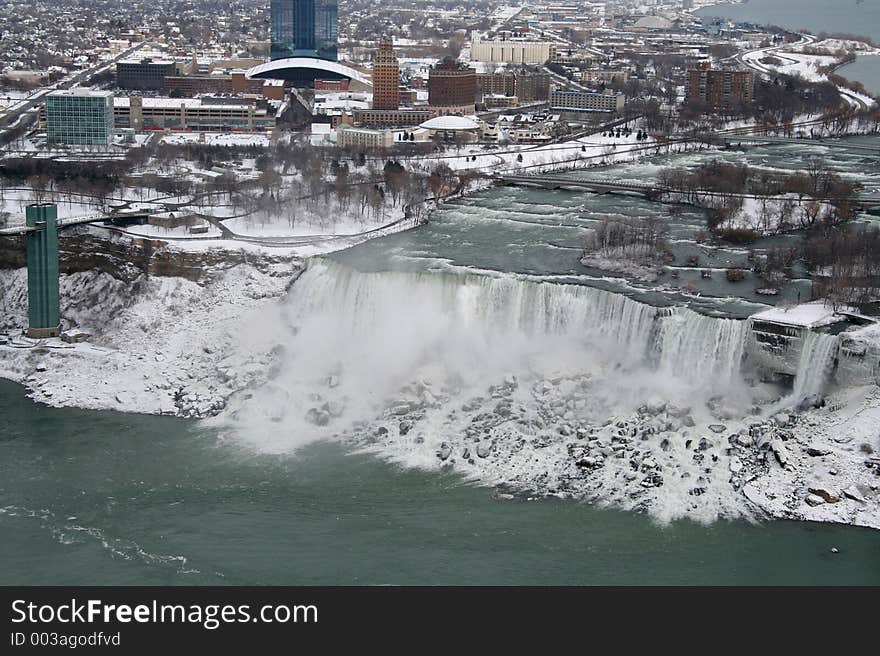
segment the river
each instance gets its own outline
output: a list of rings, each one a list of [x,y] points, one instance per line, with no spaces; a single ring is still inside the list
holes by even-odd
[[[746,21],[758,24],[778,26],[793,30],[806,30],[816,34],[823,32],[864,36],[880,42],[880,4],[874,0],[844,0],[840,2],[829,2],[825,0],[752,0],[739,4],[721,4],[705,8],[695,12],[701,16],[722,16],[738,21]],[[880,56],[860,57],[855,63],[839,69],[838,73],[848,79],[862,82],[868,91],[880,94]]]
[[[829,2],[825,0],[749,0],[748,2],[733,4],[719,4],[698,10],[696,14],[702,16],[723,16],[739,22],[750,22],[761,25],[774,25],[793,30],[804,29],[817,34],[821,32],[842,33],[864,36],[880,41],[880,4],[872,0],[843,0],[839,2]]]
[[[427,226],[371,242],[314,262],[279,304],[279,316],[264,319],[279,332],[276,366],[270,383],[243,396],[219,420],[201,421],[44,407],[30,402],[21,387],[0,380],[0,584],[880,584],[880,542],[870,529],[779,521],[753,523],[736,518],[744,502],[731,491],[725,459],[699,498],[687,492],[711,464],[667,463],[664,507],[650,515],[593,505],[571,498],[531,498],[527,483],[546,480],[554,462],[537,457],[553,448],[525,449],[529,462],[478,460],[479,466],[438,467],[436,452],[444,436],[466,433],[480,403],[491,409],[506,392],[490,384],[517,388],[508,410],[538,423],[532,384],[573,369],[590,388],[583,405],[571,406],[597,425],[656,394],[679,395],[689,402],[722,389],[734,400],[742,382],[729,380],[738,361],[742,322],[730,320],[756,307],[752,284],[702,280],[704,296],[686,298],[663,285],[634,283],[586,269],[577,262],[584,230],[609,214],[666,216],[665,206],[637,199],[529,189],[493,189],[441,206]],[[649,179],[661,164],[695,165],[710,157],[741,158],[770,169],[797,168],[801,157],[822,156],[865,186],[878,184],[874,158],[811,143],[787,147],[757,147],[744,153],[682,154],[596,172],[622,179]],[[413,393],[420,388],[424,420],[400,443],[360,450],[338,433],[374,431],[376,415],[397,434],[397,410],[380,412],[402,387]],[[680,257],[695,248],[712,265],[747,258],[745,251],[696,245],[702,214],[688,209],[670,218]],[[514,481],[511,497],[495,498],[503,480]],[[648,349],[656,349],[649,371],[642,362]],[[654,306],[691,305],[662,313]]]
[[[786,522],[760,524],[721,522],[706,526],[686,521],[661,526],[644,516],[558,500],[493,501],[488,491],[450,473],[403,469],[366,455],[351,454],[331,443],[317,443],[290,457],[261,455],[224,440],[197,423],[167,418],[49,408],[31,403],[18,386],[0,380],[0,554],[0,584],[158,585],[335,584],[876,584],[880,583],[880,544],[874,531]]]

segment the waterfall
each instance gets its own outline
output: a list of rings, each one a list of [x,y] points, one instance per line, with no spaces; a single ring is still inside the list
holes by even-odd
[[[660,326],[659,363],[660,369],[678,377],[690,377],[720,386],[732,383],[739,374],[745,346],[744,332],[745,322],[737,320],[712,318],[686,310],[680,311],[663,321]]]
[[[791,399],[796,403],[813,396],[820,396],[824,391],[836,357],[838,348],[838,336],[808,331],[803,341],[797,371],[795,377]]]
[[[657,308],[622,295],[582,285],[530,281],[512,276],[498,276],[400,272],[362,273],[329,260],[314,260],[293,288],[288,309],[292,324],[318,313],[335,317],[334,329],[344,334],[346,340],[372,344],[391,341],[396,349],[409,348],[416,333],[423,347],[433,341],[449,347],[466,340],[483,346],[506,341],[511,345],[558,337],[581,339],[597,349],[607,359],[618,364],[643,364],[652,360],[661,372],[710,385],[725,385],[737,378],[744,349],[745,322],[705,316],[684,308]]]
[[[455,416],[465,399],[486,396],[488,386],[516,379],[522,386],[522,403],[529,403],[529,388],[549,380],[583,375],[596,381],[589,400],[592,410],[607,416],[633,411],[647,399],[659,398],[687,407],[720,393],[736,404],[744,388],[738,374],[743,352],[745,322],[707,317],[685,308],[658,308],[619,294],[582,285],[552,283],[503,274],[484,275],[443,272],[361,272],[329,259],[312,259],[274,316],[267,315],[253,330],[256,335],[269,330],[278,340],[272,351],[271,376],[258,390],[232,399],[225,415],[263,448],[285,450],[299,441],[331,436],[385,412],[404,414],[413,389],[431,389],[432,407],[443,407],[443,417]]]

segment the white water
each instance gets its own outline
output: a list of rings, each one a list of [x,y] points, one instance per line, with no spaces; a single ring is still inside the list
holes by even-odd
[[[795,404],[812,396],[818,396],[823,394],[837,354],[838,346],[838,340],[837,336],[808,331],[802,345],[798,366],[790,399]]]
[[[279,322],[285,351],[279,354],[275,378],[249,398],[232,403],[228,416],[243,424],[241,433],[257,436],[260,449],[287,450],[309,440],[345,432],[357,421],[370,421],[396,402],[400,388],[415,380],[426,381],[454,396],[486,393],[486,387],[514,374],[521,381],[588,372],[602,382],[603,402],[610,412],[629,412],[647,399],[658,397],[689,405],[719,392],[734,398],[739,394],[745,322],[710,318],[683,308],[656,308],[621,295],[585,286],[527,281],[516,277],[402,272],[362,273],[329,260],[314,260],[293,287],[280,317],[266,317],[267,326]],[[310,408],[320,408],[333,403],[330,422],[318,427],[304,420]]]

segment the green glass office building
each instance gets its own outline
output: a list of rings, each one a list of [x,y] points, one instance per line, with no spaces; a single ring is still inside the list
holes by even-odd
[[[46,96],[45,109],[47,140],[49,144],[109,146],[112,142],[114,119],[113,93],[106,91],[94,91],[86,89],[72,89],[52,92]]]
[[[293,57],[311,57],[333,61],[337,60],[337,45],[338,13],[337,0],[271,0],[271,60]]]

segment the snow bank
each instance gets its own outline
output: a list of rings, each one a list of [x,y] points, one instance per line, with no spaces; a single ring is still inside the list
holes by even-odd
[[[206,415],[221,408],[230,394],[246,386],[271,367],[271,355],[265,346],[276,302],[303,264],[292,258],[288,263],[270,266],[262,271],[248,265],[235,266],[204,286],[178,278],[142,278],[130,285],[101,272],[92,271],[61,276],[63,318],[67,325],[77,325],[93,336],[89,343],[69,345],[55,339],[37,341],[14,337],[13,344],[0,346],[0,375],[28,386],[34,400],[58,406],[186,416]],[[0,289],[4,303],[5,329],[26,323],[26,270],[0,271]]]

